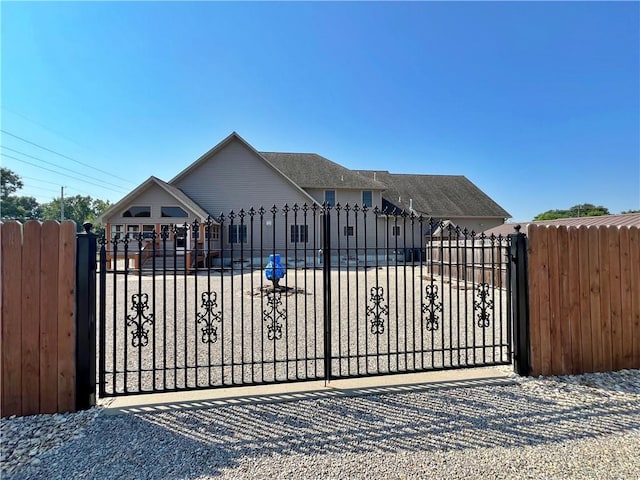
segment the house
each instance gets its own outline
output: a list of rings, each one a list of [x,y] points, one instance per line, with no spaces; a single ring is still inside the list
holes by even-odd
[[[317,154],[301,153],[260,152],[234,132],[167,182],[151,177],[106,211],[100,218],[111,238],[142,234],[139,238],[149,239],[143,247],[148,257],[150,250],[167,250],[179,255],[188,255],[192,250],[206,251],[216,258],[257,257],[275,249],[303,257],[313,255],[323,246],[322,205],[331,205],[331,243],[347,250],[354,249],[357,256],[370,254],[369,249],[391,249],[395,251],[424,245],[424,236],[432,230],[427,219],[448,220],[463,228],[481,230],[502,224],[510,215],[463,176],[393,174],[386,171],[357,171],[348,169]],[[137,252],[141,245],[128,241],[127,250]],[[195,221],[201,225],[195,230],[189,228]],[[155,237],[155,249],[148,246]],[[155,232],[168,232],[159,236]]]

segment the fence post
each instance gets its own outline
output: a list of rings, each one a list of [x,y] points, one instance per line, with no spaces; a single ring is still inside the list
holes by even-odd
[[[528,279],[527,236],[520,232],[521,225],[515,226],[516,234],[510,234],[510,262],[513,262],[511,273],[511,298],[513,323],[514,371],[519,375],[530,375],[531,371],[530,358],[529,304]]]
[[[76,261],[76,406],[76,410],[87,410],[96,404],[96,274],[96,237],[91,231],[92,223],[86,223],[82,225],[85,231],[76,235],[77,254]]]
[[[331,262],[330,235],[330,216],[328,206],[323,214],[323,269],[324,313],[323,317],[324,323],[324,357],[325,383],[331,380],[331,358],[332,354],[331,343]]]

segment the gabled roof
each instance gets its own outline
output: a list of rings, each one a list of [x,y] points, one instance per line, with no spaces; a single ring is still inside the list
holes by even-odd
[[[382,194],[384,200],[396,207],[408,211],[412,209],[417,213],[437,218],[453,219],[467,217],[484,217],[509,218],[510,214],[501,207],[464,176],[441,175],[392,174],[387,171],[380,171],[360,170],[360,175],[375,179],[386,185],[387,189]]]
[[[380,190],[387,188],[384,184],[366,176],[359,175],[354,171],[346,168],[326,158],[314,153],[292,153],[270,152],[260,152],[260,154],[287,177],[302,188],[330,188],[335,189],[346,188]]]
[[[130,204],[135,198],[153,185],[157,185],[178,201],[178,203],[184,206],[195,214],[200,217],[200,221],[207,221],[208,213],[194,201],[178,188],[171,185],[154,176],[152,176],[137,187],[125,197],[113,205],[108,209],[98,218],[101,223],[107,218],[120,209]]]
[[[605,215],[597,216],[574,217],[543,221],[524,222],[520,224],[522,228],[521,232],[526,233],[527,229],[530,224],[554,226],[573,226],[577,227],[582,226],[633,226],[640,227],[640,213],[631,213],[629,214]],[[515,233],[514,228],[518,223],[508,223],[490,229],[485,232],[488,235],[503,235]]]
[[[187,175],[233,141],[238,141],[248,149],[260,158],[279,175],[283,177],[287,181],[304,196],[308,198],[310,203],[319,203],[305,191],[302,186],[290,177],[267,159],[264,155],[259,152],[236,132],[234,131],[224,139],[211,149],[202,155],[194,162],[169,181],[169,184],[174,184]]]

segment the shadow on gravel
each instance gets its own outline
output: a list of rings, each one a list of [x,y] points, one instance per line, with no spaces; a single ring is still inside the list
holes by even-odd
[[[349,397],[335,397],[280,403],[264,403],[191,410],[174,410],[158,413],[99,416],[86,435],[98,436],[100,450],[87,451],[80,440],[65,446],[66,455],[83,455],[84,471],[72,464],[52,470],[51,462],[43,462],[37,478],[62,476],[68,478],[192,478],[215,475],[238,467],[241,459],[250,464],[252,459],[278,454],[333,454],[379,452],[425,452],[472,449],[482,447],[522,447],[618,433],[640,428],[640,397],[629,394],[616,397],[602,392],[574,386],[568,389],[548,388],[543,392],[517,384],[428,389],[424,391]]]

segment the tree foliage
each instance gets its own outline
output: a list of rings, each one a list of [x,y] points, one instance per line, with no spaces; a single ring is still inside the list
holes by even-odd
[[[6,200],[8,197],[23,187],[23,183],[18,175],[12,171],[4,167],[0,167],[0,177],[1,197],[2,201]]]
[[[601,206],[596,206],[592,204],[584,203],[586,204],[580,204],[573,206],[567,210],[549,210],[539,214],[534,217],[533,221],[548,220],[552,220],[562,218],[570,218],[592,216],[610,215],[608,208]]]
[[[640,213],[640,209],[632,209],[630,210],[622,211],[621,214],[627,214],[636,213]]]
[[[61,220],[61,199],[57,198],[47,203],[39,204],[34,197],[20,196],[14,194],[24,186],[20,176],[7,168],[1,168],[2,193],[1,216],[3,221],[16,220],[23,222],[33,219],[40,220]],[[97,218],[110,206],[109,202],[87,196],[77,195],[64,198],[64,219],[74,220],[78,231],[82,230],[83,223],[89,222],[94,224],[94,233],[100,233],[105,227],[97,223]]]
[[[94,199],[90,196],[76,195],[64,198],[64,220],[75,220],[77,230],[82,232],[82,225],[86,222],[91,222],[94,226],[94,233],[99,233],[104,227],[96,221],[100,215],[110,206],[109,202],[98,199]],[[41,205],[41,218],[44,220],[61,220],[61,202],[59,197],[50,202]]]

